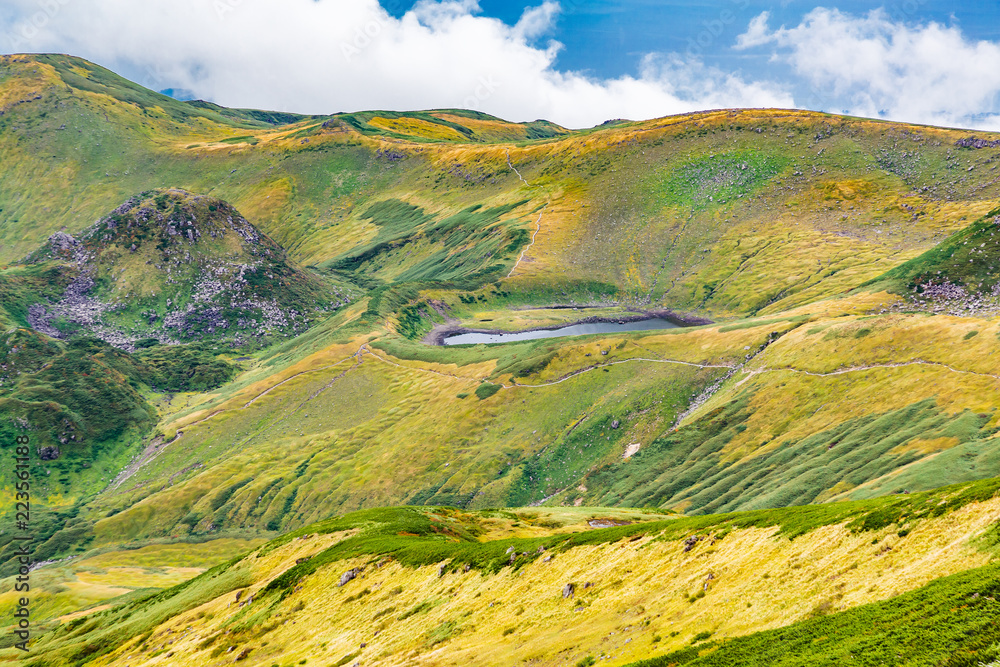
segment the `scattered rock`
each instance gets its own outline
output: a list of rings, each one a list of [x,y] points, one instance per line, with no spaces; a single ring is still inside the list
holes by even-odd
[[[956,140],[955,145],[959,147],[976,149],[1000,147],[1000,140],[988,140],[971,137]]]
[[[60,455],[60,450],[54,446],[44,446],[37,449],[40,461],[49,461],[58,459]]]
[[[575,584],[571,583],[567,583],[564,587],[562,591],[562,595],[563,599],[573,597],[575,593]]]
[[[588,525],[593,528],[607,528],[619,526],[631,525],[631,522],[612,519],[592,519],[588,521]]]
[[[360,571],[356,568],[352,568],[344,573],[341,577],[337,586],[342,587],[350,581],[356,578]]]
[[[56,322],[63,320],[81,331],[131,352],[141,340],[154,338],[167,345],[210,337],[240,344],[250,339],[260,340],[301,333],[320,317],[350,301],[338,286],[324,286],[290,262],[282,247],[256,229],[226,202],[173,189],[147,192],[132,198],[74,238],[64,232],[53,233],[46,246],[27,257],[30,263],[56,259],[71,264],[62,270],[71,280],[58,300],[29,304],[27,318],[31,327],[58,339],[70,335]],[[135,255],[148,266],[142,273],[146,286],[160,286],[148,295],[154,301],[161,290],[167,292],[166,307],[157,306],[137,312],[129,305],[137,276],[127,273],[120,255],[125,252]],[[97,279],[110,274],[110,280]]]
[[[684,552],[690,552],[694,547],[702,538],[701,536],[691,536],[684,541]]]

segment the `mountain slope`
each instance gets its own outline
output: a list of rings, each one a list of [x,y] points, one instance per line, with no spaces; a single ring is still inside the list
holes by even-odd
[[[989,594],[995,586],[996,566],[986,566],[997,532],[988,528],[1000,515],[996,480],[901,499],[669,520],[655,514],[587,509],[464,512],[449,508],[389,508],[360,512],[306,527],[207,572],[187,583],[153,595],[133,596],[46,632],[36,644],[37,661],[54,666],[81,660],[104,665],[219,665],[246,659],[250,664],[349,663],[491,664],[525,660],[545,664],[581,664],[588,655],[618,665],[713,638],[738,651],[740,636],[846,610],[919,588],[932,579],[964,571],[958,590]],[[956,655],[975,642],[931,643],[916,657]],[[972,599],[977,614],[962,609],[950,623],[970,630],[982,625],[984,610]],[[902,647],[897,633],[883,649]],[[829,644],[811,647],[814,653],[837,648]],[[942,586],[916,594],[934,597]],[[949,543],[947,556],[940,555],[943,540]],[[589,527],[623,523],[614,529]]]
[[[234,345],[257,342],[270,336],[295,334],[304,330],[319,313],[344,306],[349,297],[288,261],[282,248],[258,231],[225,201],[174,190],[145,192],[130,199],[75,238],[61,232],[51,236],[46,247],[30,256],[28,262],[63,261],[63,272],[73,277],[60,298],[52,303],[32,303],[28,308],[27,323],[34,329],[55,337],[84,332],[130,350],[139,341],[172,343],[209,338],[230,340]]]
[[[171,186],[219,197],[233,204],[303,265],[348,261],[378,233],[378,226],[367,214],[373,204],[395,198],[441,219],[475,206],[491,208],[529,199],[520,225],[532,242],[507,281],[521,295],[556,284],[570,299],[583,297],[579,287],[597,282],[612,288],[604,301],[654,305],[718,316],[772,312],[844,291],[920,253],[994,207],[1000,194],[992,148],[967,148],[968,133],[791,111],[719,111],[542,136],[529,130],[531,125],[506,124],[468,112],[394,114],[396,122],[436,123],[456,136],[444,141],[413,134],[370,126],[380,112],[299,119],[290,125],[247,127],[249,121],[149,94],[90,63],[61,56],[9,56],[3,62],[4,115],[0,117],[0,145],[6,164],[0,183],[0,261],[20,260],[60,228],[73,235],[136,192]],[[476,123],[500,123],[499,134],[477,134]]]
[[[621,663],[675,650],[676,661],[733,655],[774,635],[723,641],[904,593],[945,575],[989,564],[996,513],[992,482],[931,491],[1000,476],[997,353],[995,227],[1000,191],[993,135],[784,110],[721,110],[571,132],[541,121],[519,124],[461,110],[285,115],[173,101],[69,56],[4,56],[0,64],[0,252],[0,289],[0,436],[30,435],[38,558],[81,557],[44,569],[47,633],[39,660],[108,664],[330,659],[469,663],[508,651],[542,664],[574,664],[605,655]],[[135,591],[116,608],[58,621],[121,592],[95,562],[128,560],[130,549],[163,556],[173,544],[203,545],[218,569],[150,599]],[[666,312],[692,327],[472,346],[433,345],[447,330],[552,327],[587,319],[619,320]],[[567,538],[599,519],[659,519],[682,511],[686,518]],[[131,589],[172,585],[182,573],[118,571]],[[562,585],[591,581],[589,566],[610,562],[600,584],[561,598]],[[435,570],[450,558],[487,574]],[[336,638],[302,639],[337,618]],[[336,585],[346,569],[363,566],[365,580]],[[382,626],[381,640],[341,630]],[[237,559],[245,545],[273,541],[264,549]],[[532,506],[511,516],[489,508]]]

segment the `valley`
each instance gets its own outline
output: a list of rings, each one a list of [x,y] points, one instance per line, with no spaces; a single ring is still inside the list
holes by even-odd
[[[34,551],[34,649],[27,662],[5,634],[0,661],[31,665],[416,664],[876,664],[891,652],[899,664],[988,664],[999,657],[995,616],[1000,354],[1000,150],[986,133],[776,109],[718,110],[572,131],[544,121],[513,123],[472,111],[365,112],[312,116],[251,111],[173,100],[70,55],[0,56],[0,444],[6,453],[19,433],[30,436]],[[13,540],[0,532],[0,611],[13,610]],[[449,342],[455,332],[522,332],[523,340]],[[531,337],[584,323],[618,323],[573,335]],[[920,608],[944,630],[929,640]],[[15,479],[5,467],[0,485],[11,496]],[[641,328],[651,314],[663,327]]]

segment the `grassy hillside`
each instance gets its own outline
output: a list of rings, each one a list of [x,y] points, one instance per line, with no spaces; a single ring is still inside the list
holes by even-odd
[[[915,256],[996,206],[993,149],[965,148],[963,132],[787,111],[722,111],[570,132],[542,123],[512,124],[471,112],[363,113],[320,118],[268,118],[292,123],[274,126],[245,113],[175,101],[138,87],[97,66],[65,56],[5,56],[0,67],[0,146],[6,162],[0,182],[0,213],[7,222],[0,231],[0,262],[23,258],[57,230],[75,234],[137,192],[172,186],[225,199],[305,265],[348,263],[387,235],[385,226],[369,214],[398,200],[442,221],[475,206],[484,211],[523,202],[516,228],[532,240],[502,289],[540,306],[551,302],[550,289],[567,301],[593,298],[579,287],[600,282],[599,299],[724,316],[781,310],[854,287]],[[461,225],[443,246],[420,249],[439,257],[467,249],[493,253],[515,241],[514,230],[478,237]],[[367,272],[388,281],[449,278],[455,267],[401,274],[370,265]]]
[[[995,237],[997,224],[1000,219],[1000,208],[991,211],[971,225],[955,233],[927,252],[904,263],[867,283],[864,287],[889,289],[907,298],[909,308],[948,314],[994,316],[1000,307],[997,297],[1000,293],[1000,248]]]
[[[487,664],[509,660],[554,664],[587,664],[588,656],[617,665],[706,641],[741,664],[771,654],[800,636],[815,637],[817,628],[829,629],[831,641],[805,643],[806,655],[824,657],[848,653],[834,638],[867,618],[886,625],[923,602],[925,615],[962,599],[968,605],[948,617],[946,634],[907,632],[884,636],[880,656],[906,650],[907,664],[930,664],[927,660],[974,655],[988,644],[971,633],[986,626],[995,568],[987,564],[995,547],[998,483],[993,480],[904,498],[693,518],[668,518],[639,511],[624,512],[595,508],[466,512],[451,508],[387,508],[351,514],[303,528],[163,592],[129,596],[48,630],[36,643],[34,664],[222,665],[241,655],[253,664],[367,663]],[[810,619],[819,619],[761,636],[752,634]],[[679,654],[686,662],[698,655],[697,648]],[[953,578],[923,588],[929,581],[957,573]]]
[[[283,249],[259,231],[224,201],[173,189],[149,192],[134,196],[78,236],[56,233],[26,261],[36,264],[58,263],[59,281],[72,278],[58,298],[17,303],[19,312],[27,311],[26,324],[50,336],[61,338],[77,334],[95,336],[122,348],[199,340],[223,340],[234,346],[259,346],[270,338],[299,334],[318,318],[350,302],[347,293],[289,262]]]
[[[318,117],[234,109],[166,98],[78,58],[42,55],[0,57],[0,445],[25,432],[32,439],[33,513],[39,559],[76,558],[39,571],[45,636],[38,640],[38,664],[266,664],[295,662],[468,664],[507,654],[543,664],[589,664],[590,657],[622,664],[666,653],[673,662],[772,656],[769,641],[805,656],[803,639],[848,632],[866,619],[908,619],[916,599],[943,610],[972,583],[961,577],[923,589],[934,579],[989,565],[997,499],[999,413],[996,220],[1000,204],[996,149],[960,131],[793,111],[722,110],[570,132],[545,121],[518,124],[470,111],[364,112]],[[432,346],[443,330],[546,328],[587,318],[632,318],[665,311],[697,327],[472,346]],[[960,660],[959,653],[912,642],[899,650],[916,664]],[[809,661],[847,659],[817,640]],[[590,531],[590,520],[639,522],[641,526]],[[975,606],[953,628],[973,628],[985,607]],[[364,566],[357,579],[338,586],[343,571]],[[150,566],[128,569],[129,552]]]
[[[667,655],[633,663],[635,667],[663,667],[673,665],[852,665],[894,664],[899,665],[993,665],[1000,656],[997,646],[1000,633],[996,621],[996,597],[999,580],[996,564],[939,579],[921,589],[884,602],[876,603],[854,610],[800,622],[788,627],[721,642],[705,640]]]

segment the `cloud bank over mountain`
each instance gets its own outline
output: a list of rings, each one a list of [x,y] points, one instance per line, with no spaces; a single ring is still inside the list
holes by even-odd
[[[772,60],[789,64],[797,76],[817,91],[824,90],[852,114],[945,125],[965,125],[1000,129],[1000,116],[997,112],[997,95],[1000,90],[1000,43],[967,40],[958,27],[934,23],[911,25],[892,21],[884,10],[877,9],[859,18],[833,9],[817,8],[807,14],[797,27],[772,29],[768,24],[767,11],[754,18],[745,33],[738,37],[736,48],[744,50],[766,47],[773,48]]]
[[[563,12],[574,8],[575,0],[547,1],[526,9],[513,25],[483,14],[475,0],[422,0],[396,18],[375,0],[155,0],[133,3],[117,0],[9,0],[0,11],[0,32],[8,37],[1,49],[12,52],[65,52],[86,57],[157,89],[171,89],[227,105],[315,113],[370,109],[473,108],[513,120],[548,119],[570,127],[590,126],[611,118],[643,119],[699,109],[729,107],[808,107],[909,121],[985,127],[998,127],[996,100],[1000,85],[1000,44],[968,41],[957,27],[894,22],[878,10],[861,17],[816,7],[796,26],[771,28],[767,12],[757,15],[735,40],[716,39],[712,46],[766,59],[773,65],[750,73],[719,68],[678,49],[637,55],[637,71],[608,79],[559,68],[557,59],[563,45],[551,38]]]

